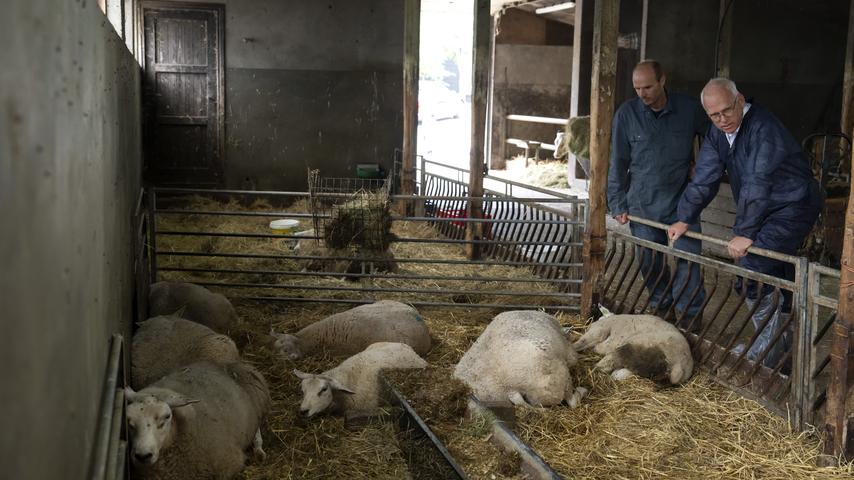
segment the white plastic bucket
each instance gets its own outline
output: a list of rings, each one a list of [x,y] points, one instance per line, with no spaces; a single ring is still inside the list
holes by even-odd
[[[299,221],[292,219],[282,219],[278,220],[271,221],[269,225],[273,232],[277,234],[290,234],[294,232],[299,226]]]

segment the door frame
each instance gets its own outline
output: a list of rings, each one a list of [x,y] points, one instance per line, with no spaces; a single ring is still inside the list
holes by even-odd
[[[214,166],[219,172],[217,183],[221,188],[225,183],[225,66],[226,47],[225,42],[225,4],[219,3],[203,3],[162,0],[141,0],[138,5],[137,25],[135,26],[140,34],[141,40],[139,44],[139,56],[142,72],[140,78],[144,83],[146,64],[146,47],[144,26],[145,16],[145,10],[149,8],[155,9],[160,8],[164,9],[216,11],[217,16],[216,25],[217,30],[216,35],[220,48],[217,56],[216,73],[216,89],[218,101],[217,106],[215,127],[218,134],[218,139],[215,147],[217,154],[217,160]],[[143,111],[144,118],[143,129],[147,123],[147,113]],[[142,156],[145,158],[145,151]],[[143,86],[143,96],[145,91]]]

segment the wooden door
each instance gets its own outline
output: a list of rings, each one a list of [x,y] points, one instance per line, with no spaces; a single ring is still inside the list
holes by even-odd
[[[144,96],[145,126],[145,175],[147,180],[156,185],[222,186],[224,126],[224,88],[223,55],[224,11],[222,6],[183,4],[159,2],[145,2],[143,6],[145,49]]]

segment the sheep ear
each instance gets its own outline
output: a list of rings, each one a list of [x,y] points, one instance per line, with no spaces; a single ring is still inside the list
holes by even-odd
[[[355,392],[342,384],[335,379],[328,379],[329,383],[330,381],[330,386],[335,390],[341,392],[351,394],[355,394]]]
[[[189,399],[180,395],[175,395],[166,400],[165,402],[170,408],[175,409],[183,407],[192,404],[201,402],[197,399]]]
[[[142,395],[135,391],[129,386],[124,387],[125,395],[127,403],[132,403],[140,399]]]
[[[293,370],[294,375],[303,380],[311,378],[313,378],[315,375],[302,372],[296,369]]]

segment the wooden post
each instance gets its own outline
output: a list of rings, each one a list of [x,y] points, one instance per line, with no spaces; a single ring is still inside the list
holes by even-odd
[[[403,141],[400,186],[402,195],[412,195],[415,191],[415,178],[417,143],[419,62],[420,18],[421,0],[405,0],[404,11],[404,51],[403,74]],[[409,213],[411,205],[408,201],[405,209]]]
[[[606,203],[605,192],[610,153],[611,127],[614,111],[614,96],[616,85],[617,47],[620,0],[597,0],[595,4],[593,41],[593,69],[591,95],[590,164],[591,173],[589,193],[589,207],[587,223],[584,236],[583,253],[584,260],[581,306],[582,317],[587,319],[591,316],[593,305],[599,301],[598,287],[603,268],[606,239],[605,219],[606,211]]]
[[[723,22],[720,29],[717,48],[718,48],[716,71],[716,76],[729,78],[731,65],[731,55],[733,43],[733,21],[734,13],[733,11],[736,7],[733,0],[721,0],[719,10],[719,23]]]
[[[842,98],[841,132],[850,133],[854,130],[854,0],[851,0],[849,10],[849,18],[847,43],[844,66],[844,72]]]
[[[468,195],[472,197],[483,197],[483,189],[485,134],[489,74],[491,70],[490,65],[490,45],[492,33],[491,27],[492,23],[489,0],[475,0],[474,7],[473,70],[471,132],[471,139]],[[483,223],[468,222],[466,229],[466,240],[470,241],[483,239]],[[474,219],[483,218],[483,209],[482,202],[472,200],[468,206],[468,217]],[[468,243],[466,247],[467,258],[471,260],[480,259],[480,245]]]
[[[849,416],[854,416],[854,412],[846,412],[846,399],[854,379],[854,333],[854,189],[850,189],[844,231],[844,240],[841,258],[841,274],[838,301],[837,317],[832,329],[831,364],[831,375],[827,395],[825,454],[835,456],[842,454],[849,459],[854,458],[854,436],[849,425]],[[852,154],[852,174],[854,174],[854,154]]]

